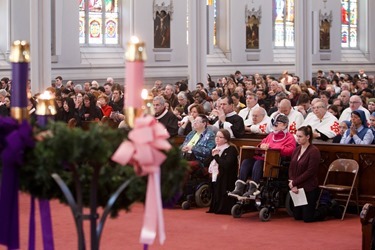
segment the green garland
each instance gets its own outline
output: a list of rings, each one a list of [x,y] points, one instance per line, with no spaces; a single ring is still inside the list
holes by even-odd
[[[49,132],[42,141],[37,141],[35,149],[25,152],[25,163],[20,169],[20,190],[27,192],[39,198],[52,199],[56,198],[66,204],[66,199],[58,186],[51,176],[52,173],[57,173],[69,187],[74,196],[75,190],[73,174],[75,168],[80,181],[84,206],[89,206],[91,178],[95,168],[100,168],[97,197],[99,206],[104,207],[110,197],[122,183],[130,178],[135,177],[130,184],[119,197],[112,209],[112,215],[116,215],[119,209],[128,209],[132,203],[145,200],[147,178],[136,176],[133,167],[120,165],[111,161],[111,157],[121,143],[127,136],[127,131],[120,129],[112,129],[104,125],[94,124],[86,131],[79,128],[68,128],[65,123],[51,122],[47,128]],[[181,190],[183,181],[187,168],[186,162],[180,159],[180,153],[178,148],[174,147],[167,153],[167,160],[161,165],[161,185],[163,202],[170,202]],[[39,134],[42,130],[35,128],[35,134]]]

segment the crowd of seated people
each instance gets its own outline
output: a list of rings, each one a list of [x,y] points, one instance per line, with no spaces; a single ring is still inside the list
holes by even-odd
[[[57,76],[51,86],[46,89],[55,101],[56,111],[55,120],[82,127],[85,122],[99,122],[103,117],[107,117],[117,124],[124,120],[123,108],[124,106],[123,87],[119,84],[114,83],[110,76],[102,87],[97,81],[86,82],[82,85],[73,83],[73,81],[67,81],[65,85],[61,76]],[[5,77],[1,79],[0,96],[0,116],[10,116],[11,102],[11,79]],[[27,108],[31,119],[35,119],[35,114],[37,103],[37,99],[40,93],[32,94],[31,89],[31,82],[28,81],[27,86],[28,106]]]
[[[280,76],[262,75],[258,74],[246,75],[237,70],[233,75],[221,77],[215,81],[209,76],[205,84],[200,82],[195,85],[195,89],[189,89],[186,81],[181,81],[163,86],[163,82],[157,79],[150,92],[153,96],[157,119],[166,126],[171,136],[179,135],[187,135],[191,130],[191,124],[197,115],[203,113],[208,117],[210,125],[217,130],[223,128],[228,130],[232,138],[246,137],[252,134],[268,134],[272,132],[272,121],[279,113],[287,116],[289,120],[288,131],[295,136],[298,128],[308,125],[312,126],[314,139],[331,142],[354,143],[353,137],[360,136],[364,133],[347,133],[351,140],[340,140],[346,135],[344,131],[340,131],[340,127],[346,127],[349,121],[353,127],[353,120],[356,116],[353,112],[360,110],[364,112],[366,122],[362,126],[370,131],[374,131],[373,120],[375,110],[374,75],[368,75],[362,69],[353,75],[330,71],[326,76],[323,71],[319,70],[316,76],[303,82],[298,76],[284,71]],[[67,122],[74,117],[79,127],[84,122],[101,120],[103,116],[107,117],[118,124],[124,120],[124,90],[123,85],[115,83],[110,76],[103,85],[95,81],[87,81],[83,84],[74,84],[72,80],[64,82],[62,76],[57,76],[52,84],[48,89],[56,98],[57,111],[56,120]],[[0,116],[9,116],[11,103],[11,79],[2,77],[0,87]],[[29,112],[33,117],[38,94],[31,95],[31,85],[28,81],[29,101]],[[371,138],[364,140],[368,144]]]
[[[315,77],[302,81],[298,76],[290,74],[286,71],[278,77],[257,74],[246,75],[237,70],[233,75],[222,77],[214,81],[209,77],[206,84],[197,82],[196,89],[189,89],[186,80],[163,86],[163,81],[157,80],[150,91],[153,97],[153,105],[156,119],[165,126],[171,137],[185,134],[185,142],[180,146],[184,156],[199,161],[198,167],[210,167],[210,172],[215,176],[212,180],[214,193],[214,202],[209,211],[213,213],[230,213],[230,205],[222,203],[226,201],[225,191],[231,191],[239,182],[243,184],[249,176],[258,184],[262,175],[260,166],[264,158],[244,160],[239,172],[241,176],[234,176],[238,168],[237,163],[234,168],[228,168],[228,162],[237,162],[238,151],[229,141],[234,138],[241,138],[258,134],[267,136],[258,147],[281,149],[283,155],[289,156],[293,153],[296,163],[292,166],[297,166],[302,153],[298,154],[294,151],[296,143],[307,146],[313,143],[311,139],[344,144],[375,144],[375,83],[373,75],[368,76],[361,70],[353,76],[331,71],[326,77],[320,69]],[[64,82],[62,77],[58,76],[52,86],[46,89],[55,97],[57,112],[55,119],[69,124],[73,119],[75,125],[83,127],[86,122],[96,122],[106,118],[119,125],[125,118],[124,109],[124,87],[109,77],[103,85],[95,81],[75,84],[71,81]],[[0,116],[10,116],[11,98],[11,79],[2,77],[0,87]],[[34,116],[38,94],[31,95],[31,85],[29,81],[27,87],[29,102],[28,108],[30,116]],[[311,222],[312,206],[305,211],[301,210],[296,218]],[[290,187],[293,191],[302,184],[297,173],[292,172]],[[220,176],[228,172],[228,177]],[[308,126],[309,134],[305,131]],[[203,161],[210,158],[210,162]],[[302,151],[302,146],[297,151]]]

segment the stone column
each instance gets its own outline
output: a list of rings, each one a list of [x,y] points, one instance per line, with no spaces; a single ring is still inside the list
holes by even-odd
[[[51,86],[51,1],[30,0],[30,48],[31,60],[30,64],[31,72],[31,81],[32,93],[39,93],[44,91],[47,87]]]
[[[189,89],[195,89],[196,83],[201,82],[206,85],[207,73],[207,58],[206,60],[207,52],[207,12],[206,1],[188,0],[188,64],[188,69]]]
[[[299,0],[295,2],[295,49],[296,53],[295,68],[295,74],[300,77],[301,81],[307,80],[311,80],[312,76],[312,15],[312,11],[311,7],[313,2],[309,0]]]

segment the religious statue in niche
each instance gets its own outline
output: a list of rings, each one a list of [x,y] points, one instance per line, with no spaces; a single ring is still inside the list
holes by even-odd
[[[245,13],[246,33],[246,49],[259,49],[259,28],[261,16],[261,10],[260,6],[259,9],[255,11],[255,8],[250,9],[249,10],[247,5],[246,5],[245,9]]]
[[[259,49],[259,22],[257,18],[253,15],[252,16],[248,16],[248,19],[246,27],[246,48],[249,49]]]
[[[320,11],[320,49],[323,50],[329,50],[330,48],[330,31],[332,19],[332,10],[331,13],[328,15],[327,13],[323,14]]]
[[[320,49],[325,50],[329,50],[330,48],[330,23],[326,19],[321,21],[320,30]]]
[[[160,5],[155,3],[155,0],[153,2],[153,7],[154,29],[154,48],[169,48],[171,47],[170,42],[171,44],[171,31],[170,27],[172,18],[173,10],[173,1],[171,0],[169,5],[165,5],[163,1]]]
[[[157,48],[170,48],[170,15],[163,10],[159,12],[157,12],[156,17],[154,20],[154,47]]]

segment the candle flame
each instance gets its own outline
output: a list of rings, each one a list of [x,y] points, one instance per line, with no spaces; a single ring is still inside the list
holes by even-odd
[[[52,94],[48,91],[46,91],[39,96],[39,99],[48,100],[52,99]]]
[[[138,44],[140,40],[139,39],[137,36],[132,36],[130,40],[130,42],[136,44],[137,42]]]
[[[148,92],[147,89],[143,89],[141,93],[141,96],[143,100],[146,100],[148,96]]]

